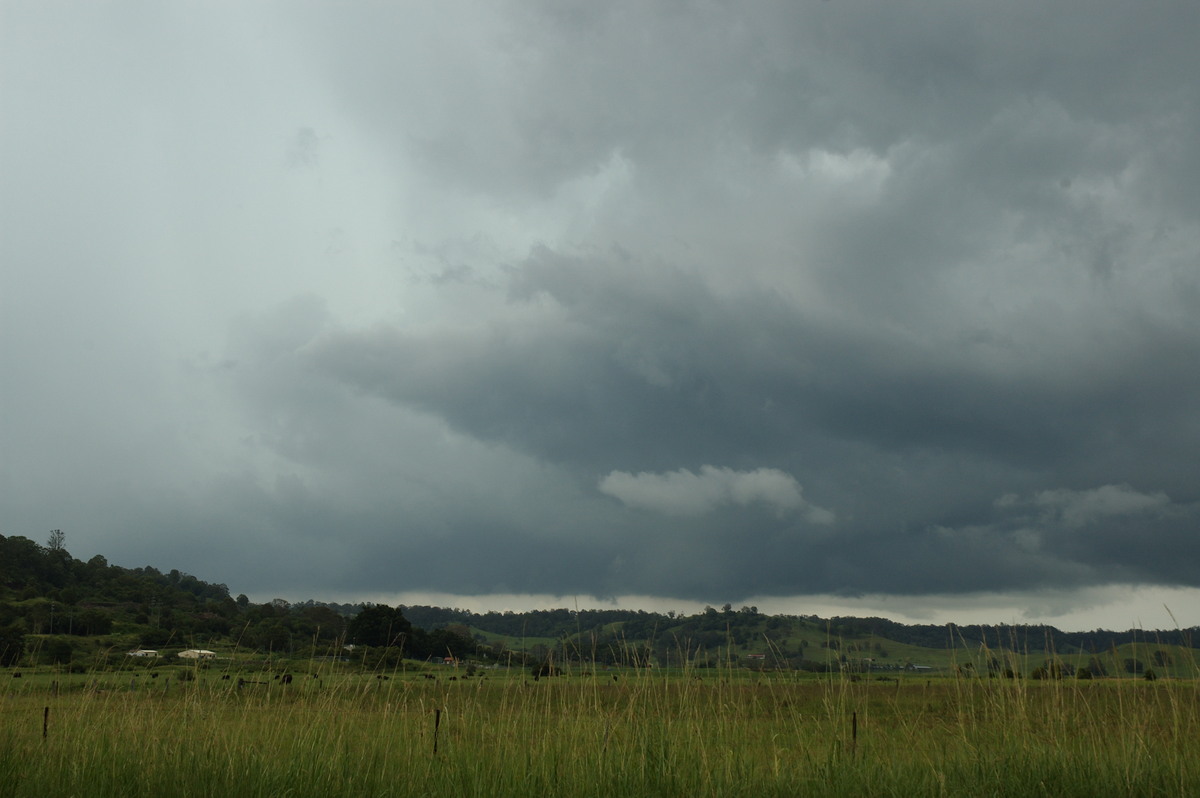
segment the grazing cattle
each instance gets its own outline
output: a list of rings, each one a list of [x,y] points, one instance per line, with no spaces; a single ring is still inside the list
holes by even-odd
[[[293,676],[289,673],[283,675],[281,679],[281,684],[291,684],[293,680]]]

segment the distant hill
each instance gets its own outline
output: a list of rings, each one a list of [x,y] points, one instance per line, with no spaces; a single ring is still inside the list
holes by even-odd
[[[720,610],[710,607],[692,616],[629,610],[574,610],[564,609],[476,613],[466,610],[417,605],[404,607],[405,615],[416,625],[432,628],[458,623],[486,632],[509,637],[570,637],[619,624],[626,638],[649,639],[658,636],[692,636],[730,633],[736,637],[780,631],[785,626],[813,637],[856,639],[877,638],[907,645],[938,649],[963,645],[977,647],[1103,651],[1125,644],[1154,640],[1167,645],[1191,646],[1193,640],[1200,640],[1200,627],[1172,630],[1064,632],[1050,625],[911,625],[877,617],[835,617],[823,619],[815,615],[765,616],[749,606],[735,611],[730,605]]]
[[[750,606],[735,610],[729,604],[720,609],[709,607],[695,615],[624,610],[548,610],[475,613],[467,610],[422,606],[403,606],[404,615],[417,625],[431,627],[458,625],[469,628],[478,641],[502,640],[506,646],[540,647],[565,646],[602,659],[616,660],[634,648],[657,662],[678,661],[679,653],[737,658],[762,657],[762,661],[817,670],[852,661],[870,661],[876,669],[920,662],[950,667],[954,651],[960,659],[986,651],[1033,652],[1039,656],[1068,655],[1075,657],[1109,656],[1129,647],[1191,648],[1200,630],[1064,632],[1048,625],[908,625],[877,617],[766,616]]]

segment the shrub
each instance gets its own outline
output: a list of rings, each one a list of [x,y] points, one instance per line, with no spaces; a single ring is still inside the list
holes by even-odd
[[[74,650],[70,642],[59,638],[57,639],[50,639],[45,645],[42,655],[42,660],[51,664],[66,664],[70,662],[73,656]]]

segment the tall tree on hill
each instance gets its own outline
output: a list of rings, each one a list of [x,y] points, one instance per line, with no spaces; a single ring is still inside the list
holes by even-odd
[[[59,552],[64,550],[65,534],[59,529],[53,529],[48,537],[46,547],[49,552]]]

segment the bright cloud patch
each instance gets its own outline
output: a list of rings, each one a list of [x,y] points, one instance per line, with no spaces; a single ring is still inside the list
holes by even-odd
[[[1170,504],[1170,500],[1165,493],[1160,492],[1152,494],[1138,492],[1128,485],[1107,485],[1086,491],[1058,490],[1044,491],[1036,494],[1035,503],[1048,511],[1057,513],[1068,527],[1080,527],[1104,517],[1136,514],[1164,509]]]
[[[697,474],[685,469],[658,474],[647,472],[635,474],[615,470],[600,481],[599,489],[630,507],[681,516],[695,516],[709,512],[719,506],[729,504],[745,505],[762,503],[775,507],[779,513],[803,511],[810,522],[824,524],[833,523],[834,515],[831,511],[812,505],[804,499],[801,485],[788,474],[780,470],[765,468],[742,472],[706,465]]]

